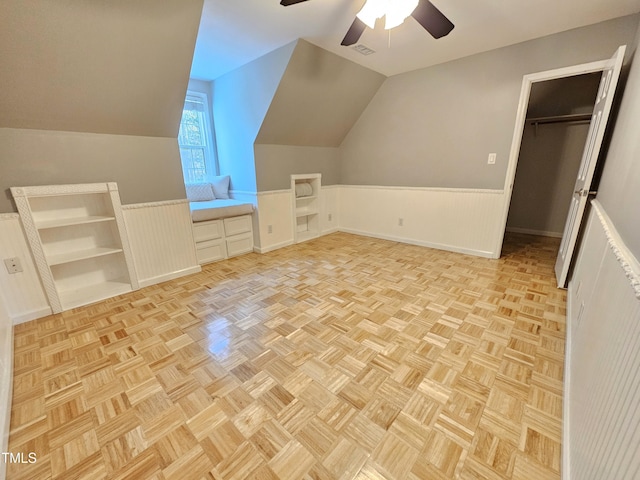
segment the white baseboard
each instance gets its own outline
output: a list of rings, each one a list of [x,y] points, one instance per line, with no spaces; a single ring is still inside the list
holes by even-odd
[[[10,335],[0,353],[2,356],[2,361],[0,364],[0,452],[8,452],[8,441],[9,437],[12,399],[13,375],[13,327],[11,327]],[[0,459],[0,480],[6,479],[6,464],[3,459]]]
[[[330,235],[331,234],[336,233],[341,231],[338,227],[330,229],[321,231],[320,236]]]
[[[572,293],[574,290],[570,281],[567,291],[567,302],[566,323],[565,328],[566,332],[564,369],[563,380],[563,408],[562,431],[562,441],[561,476],[562,480],[570,480],[570,450],[569,446],[570,440],[570,431],[569,427],[570,417],[570,388],[571,366],[571,353],[572,339],[570,322],[572,317]]]
[[[142,288],[160,283],[171,280],[191,274],[200,273],[202,270],[201,266],[197,266],[191,267],[181,270],[169,273],[146,279],[139,280],[139,284],[140,288]]]
[[[346,228],[340,228],[339,231],[347,233],[381,239],[430,248],[464,254],[478,256],[486,258],[497,258],[493,252],[468,249],[455,246],[434,243],[386,235]]]
[[[50,307],[46,307],[30,311],[28,312],[24,312],[16,316],[12,317],[12,321],[14,325],[25,323],[33,320],[47,316],[52,314],[52,311]]]
[[[541,236],[549,237],[554,238],[562,238],[563,235],[562,232],[558,232],[544,231],[531,229],[527,229],[515,227],[507,227],[506,230],[507,232],[523,234]]]
[[[293,240],[287,240],[287,241],[276,244],[271,245],[264,247],[260,247],[254,246],[254,252],[261,254],[264,254],[282,248],[293,245]]]

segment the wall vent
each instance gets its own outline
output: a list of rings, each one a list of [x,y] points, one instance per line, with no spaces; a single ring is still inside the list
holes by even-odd
[[[375,51],[362,44],[357,45],[352,48],[357,51],[359,53],[363,55],[370,55],[374,53],[375,53]]]

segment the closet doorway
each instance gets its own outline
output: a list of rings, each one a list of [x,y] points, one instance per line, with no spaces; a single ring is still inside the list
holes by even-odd
[[[506,228],[507,232],[511,232],[558,238],[562,237],[580,164],[585,146],[601,76],[600,72],[540,82],[532,86],[515,177]]]
[[[497,252],[501,251],[513,196],[516,173],[524,140],[525,127],[527,123],[539,129],[541,122],[567,124],[585,118],[572,115],[582,115],[582,113],[564,113],[532,117],[537,107],[536,98],[545,97],[545,91],[554,91],[559,84],[547,83],[560,80],[567,82],[577,79],[589,84],[589,74],[598,73],[600,80],[593,102],[590,126],[583,146],[577,173],[573,185],[569,190],[570,202],[555,268],[559,288],[567,284],[568,275],[576,245],[581,223],[586,209],[592,183],[607,125],[624,57],[626,46],[621,46],[609,60],[574,66],[535,74],[525,75],[523,82],[504,188],[506,199],[504,205],[502,226],[496,247]],[[581,110],[585,102],[573,100],[592,93],[587,88],[584,93],[568,91],[556,98],[554,109],[560,104],[562,108]],[[511,218],[511,228],[536,232],[535,228],[523,228],[516,225],[519,213],[515,206]],[[533,183],[526,173],[520,173],[522,179],[519,183],[528,187]],[[533,98],[532,92],[537,84],[544,84]],[[543,174],[537,175],[546,178],[546,186],[555,179]],[[535,208],[539,208],[535,202],[521,202],[520,205],[531,204]],[[554,233],[550,230],[536,230],[548,234]],[[545,202],[549,200],[542,192]]]

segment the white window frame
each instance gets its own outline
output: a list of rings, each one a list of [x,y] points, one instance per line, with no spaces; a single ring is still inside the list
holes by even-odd
[[[200,102],[204,105],[203,120],[204,135],[206,143],[203,148],[206,172],[204,181],[209,181],[218,174],[218,167],[215,152],[215,148],[214,137],[210,112],[211,108],[208,97],[206,93],[188,90],[185,99],[185,103],[190,97]],[[178,141],[181,160],[181,167],[185,184],[194,183],[187,180],[185,173],[185,166],[182,159],[182,150],[191,147],[187,145],[180,145],[180,136],[178,133]],[[182,124],[182,116],[181,118],[181,126]]]

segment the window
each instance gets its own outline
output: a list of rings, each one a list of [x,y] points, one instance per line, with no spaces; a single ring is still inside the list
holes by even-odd
[[[201,183],[207,182],[209,178],[217,174],[213,154],[213,145],[208,112],[208,102],[206,94],[194,92],[187,92],[178,137],[184,180],[185,184]]]

